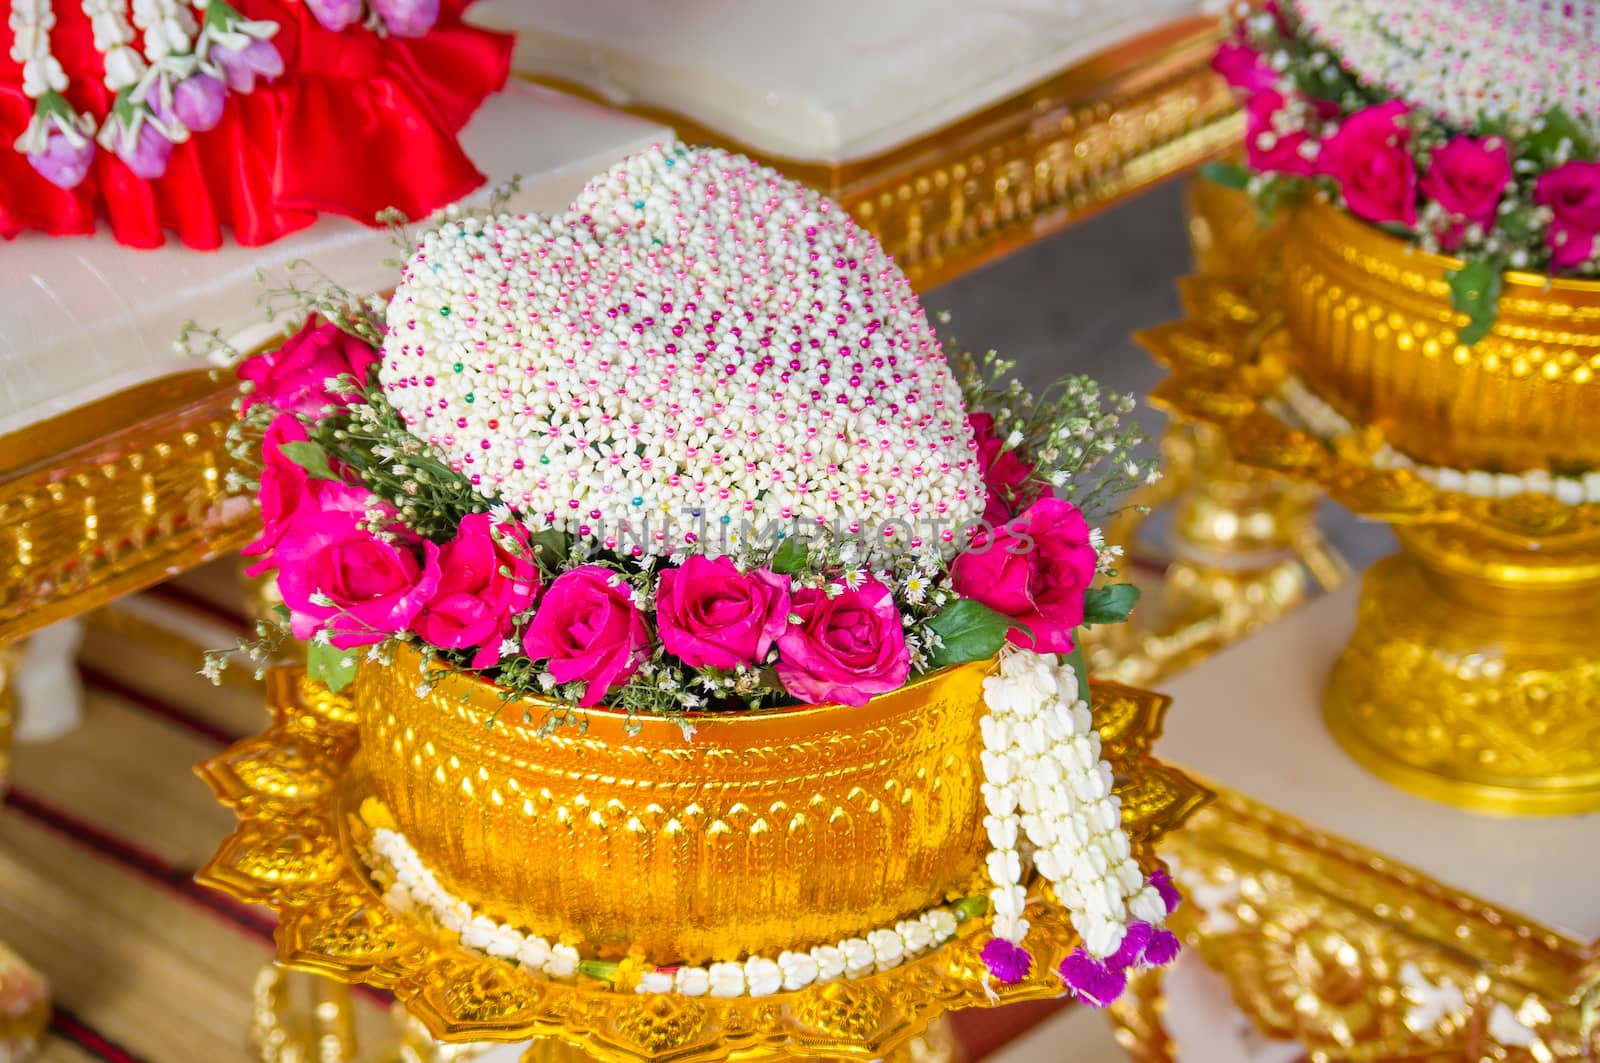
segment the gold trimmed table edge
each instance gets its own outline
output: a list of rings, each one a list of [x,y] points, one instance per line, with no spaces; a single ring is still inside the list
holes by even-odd
[[[1226,85],[1209,67],[1222,32],[1213,18],[1183,18],[1068,68],[1011,97],[888,152],[847,163],[822,163],[761,153],[672,111],[644,104],[624,104],[619,109],[673,127],[684,138],[747,153],[834,197],[877,237],[919,290],[926,290],[968,272],[1229,150],[1242,138],[1243,119]],[[616,103],[569,79],[525,73],[526,79],[613,107]]]
[[[199,368],[142,384],[0,438],[0,645],[239,548],[253,535],[257,519],[252,501],[226,492],[226,474],[234,466],[225,444],[237,390],[233,380]]]

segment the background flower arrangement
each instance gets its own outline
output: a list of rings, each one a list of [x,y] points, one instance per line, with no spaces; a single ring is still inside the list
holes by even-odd
[[[1296,0],[1231,9],[1232,32],[1213,65],[1241,96],[1246,110],[1246,167],[1214,163],[1207,174],[1227,185],[1247,189],[1265,214],[1316,188],[1352,214],[1430,251],[1458,255],[1467,264],[1450,275],[1454,305],[1472,319],[1458,337],[1468,345],[1485,336],[1493,323],[1505,269],[1581,277],[1600,274],[1600,122],[1600,62],[1593,9],[1545,1],[1512,5],[1476,0],[1424,5],[1390,4],[1375,0]]]

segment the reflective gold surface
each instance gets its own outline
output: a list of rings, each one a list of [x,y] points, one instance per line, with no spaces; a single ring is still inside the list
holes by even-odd
[[[1371,427],[1327,443],[1300,429],[1276,398],[1286,375],[1311,357],[1283,324],[1281,286],[1195,276],[1185,282],[1187,318],[1142,334],[1141,341],[1173,371],[1151,397],[1184,416],[1217,425],[1239,461],[1312,480],[1356,513],[1400,524],[1405,559],[1376,569],[1365,584],[1360,629],[1336,669],[1326,705],[1332,730],[1353,756],[1398,786],[1464,807],[1501,814],[1561,814],[1600,809],[1600,534],[1600,505],[1566,506],[1538,496],[1486,500],[1436,489],[1409,471],[1382,471],[1371,460],[1384,435]]]
[[[1051,971],[1076,941],[1061,909],[1041,896],[1029,908],[1036,973],[1014,986],[988,986],[980,959],[981,924],[970,924],[947,946],[906,965],[865,978],[767,997],[726,999],[641,996],[585,977],[571,983],[541,980],[518,967],[465,950],[453,937],[385,907],[354,851],[358,803],[373,791],[360,757],[356,712],[350,701],[317,688],[292,669],[278,669],[268,679],[274,722],[269,730],[200,765],[199,772],[242,822],[198,876],[202,882],[279,912],[279,959],[286,965],[389,988],[440,1039],[468,1042],[556,1038],[609,1061],[813,1058],[880,1058],[907,1043],[945,1010],[1057,996],[1060,984]],[[1104,683],[1095,689],[1095,710],[1138,859],[1153,866],[1153,844],[1206,800],[1206,791],[1149,756],[1167,703],[1158,696]],[[836,872],[837,864],[812,868],[820,879]]]
[[[400,829],[449,890],[495,918],[545,937],[575,936],[581,953],[616,959],[636,948],[659,963],[699,963],[836,943],[968,892],[984,858],[980,717],[987,661],[947,670],[858,708],[830,707],[696,718],[692,739],[670,720],[596,709],[546,735],[538,727],[555,705],[532,699],[502,704],[497,688],[461,675],[443,676],[428,696],[417,697],[420,656],[405,646],[390,665],[363,663],[353,689],[366,767]]]
[[[1184,18],[1064,71],[1007,100],[879,156],[837,165],[766,156],[763,160],[833,196],[879,239],[919,290],[926,290],[1044,237],[1236,144],[1244,126],[1231,93],[1208,65],[1221,34],[1214,19]],[[670,111],[640,105],[627,109],[675,128],[683,139],[745,151],[749,149]],[[572,82],[537,78],[563,91],[596,98]]]
[[[1267,1036],[1300,1043],[1312,1060],[1538,1061],[1589,1059],[1600,1044],[1583,1002],[1594,992],[1593,948],[1437,882],[1392,860],[1279,815],[1235,793],[1225,792],[1164,846],[1188,898],[1179,926],[1207,964],[1226,979],[1237,1003]],[[1149,992],[1126,1007],[1150,1012],[1160,1008]],[[1134,1021],[1145,1045],[1161,1040]]]
[[[1136,571],[1129,575],[1147,591],[1129,623],[1088,628],[1083,639],[1092,673],[1135,685],[1152,683],[1199,661],[1302,605],[1316,589],[1331,590],[1348,578],[1348,566],[1323,537],[1315,522],[1320,491],[1311,485],[1282,478],[1236,462],[1217,428],[1175,417],[1162,438],[1162,479],[1142,492],[1106,528],[1108,540],[1123,546],[1130,558],[1141,556],[1139,536],[1156,511],[1166,511],[1170,525],[1160,550],[1171,558],[1158,579]],[[1277,255],[1277,229],[1264,228],[1249,197],[1203,178],[1189,181],[1187,211],[1193,261],[1199,274],[1250,284]],[[1228,307],[1186,305],[1197,316]]]
[[[257,518],[250,499],[229,496],[223,485],[232,462],[223,444],[238,387],[231,379],[215,381],[208,371],[194,371],[146,384],[0,439],[0,644],[238,548],[251,537]]]
[[[1312,203],[1297,212],[1283,241],[1283,311],[1293,343],[1286,348],[1296,372],[1354,423],[1374,425],[1400,451],[1425,464],[1509,472],[1540,468],[1600,469],[1600,283],[1508,272],[1492,333],[1470,348],[1457,344],[1455,331],[1468,320],[1451,309],[1446,272],[1461,265],[1459,260],[1427,254],[1324,203]]]

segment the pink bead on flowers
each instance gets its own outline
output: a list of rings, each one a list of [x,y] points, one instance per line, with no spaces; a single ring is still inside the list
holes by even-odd
[[[609,691],[627,682],[646,657],[652,638],[643,614],[634,606],[628,584],[613,585],[614,572],[599,565],[586,565],[565,572],[550,583],[522,640],[525,654],[535,661],[547,661],[548,670],[558,683],[583,682],[587,685],[579,704],[589,706],[599,703]]]
[[[410,627],[427,644],[446,649],[479,648],[469,665],[474,668],[491,668],[501,660],[501,643],[513,633],[515,617],[530,607],[542,584],[526,529],[517,524],[495,524],[487,513],[474,513],[461,520],[454,538],[439,549],[440,578],[436,589]]]

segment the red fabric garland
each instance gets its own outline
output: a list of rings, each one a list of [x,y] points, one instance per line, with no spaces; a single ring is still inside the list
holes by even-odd
[[[27,128],[34,106],[21,89],[21,66],[9,57],[12,31],[0,21],[0,235],[10,238],[29,228],[57,235],[88,234],[102,218],[120,242],[143,249],[162,245],[167,230],[193,249],[215,249],[228,226],[238,244],[260,246],[310,225],[319,213],[341,214],[372,225],[377,213],[391,206],[416,219],[467,194],[485,181],[455,138],[485,97],[503,87],[510,70],[511,37],[464,25],[460,14],[471,0],[444,0],[438,25],[422,39],[383,38],[363,26],[332,33],[319,25],[304,4],[290,0],[233,0],[247,18],[275,21],[281,27],[272,42],[284,57],[285,75],[246,94],[229,94],[221,125],[174,147],[166,175],[152,182],[135,177],[111,151],[99,150],[89,177],[77,189],[63,190],[39,176],[11,144]],[[72,82],[66,95],[76,107],[102,119],[111,104],[87,19],[76,0],[56,0],[52,48]]]

